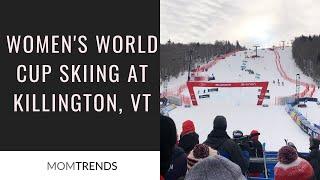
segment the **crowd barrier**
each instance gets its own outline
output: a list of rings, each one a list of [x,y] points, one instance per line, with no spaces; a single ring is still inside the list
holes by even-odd
[[[168,101],[169,104],[173,104],[177,106],[181,106],[182,104],[182,102],[181,97],[173,96],[169,96],[167,97]]]
[[[176,105],[172,104],[165,106],[160,108],[160,114],[168,116],[168,113],[177,107]]]
[[[268,173],[268,177],[270,178],[264,178],[263,174],[262,173],[260,177],[249,177],[246,179],[251,180],[273,180],[274,178],[274,168],[278,161],[277,159],[278,153],[279,152],[273,151],[267,151],[265,152],[266,160],[266,165]],[[305,157],[309,154],[305,152],[299,152],[299,154]]]
[[[286,105],[285,109],[286,111],[290,116],[293,121],[306,133],[310,136],[313,137],[319,137],[320,135],[320,130],[317,126],[309,122],[308,119],[301,114],[295,107],[299,102],[303,102],[310,101],[316,102],[318,101],[317,98],[311,98],[305,97],[307,98],[300,98],[293,102]]]

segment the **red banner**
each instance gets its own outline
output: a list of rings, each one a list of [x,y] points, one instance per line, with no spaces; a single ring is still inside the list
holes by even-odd
[[[261,90],[260,95],[258,99],[257,105],[262,105],[266,92],[267,92],[268,82],[226,82],[228,83],[222,82],[223,83],[215,82],[204,82],[190,81],[186,83],[190,94],[192,104],[195,106],[198,105],[194,90],[193,88],[196,87],[222,87],[226,88],[235,87],[261,87]]]

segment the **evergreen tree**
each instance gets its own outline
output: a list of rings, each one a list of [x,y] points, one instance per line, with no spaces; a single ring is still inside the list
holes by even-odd
[[[187,44],[175,43],[170,40],[168,40],[166,44],[160,44],[160,75],[162,80],[167,76],[177,77],[179,75],[183,72],[188,71],[188,67],[190,60],[191,56],[191,69],[195,68],[195,64],[202,64],[207,62],[213,59],[213,57],[219,55],[237,50],[241,50],[246,49],[240,45],[238,41],[235,45],[227,41],[217,41],[213,44],[193,43]],[[190,50],[193,52],[190,54]]]

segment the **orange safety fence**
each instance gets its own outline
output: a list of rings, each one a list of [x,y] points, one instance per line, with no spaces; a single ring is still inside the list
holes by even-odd
[[[202,72],[212,67],[220,61],[233,54],[239,51],[234,51],[229,53],[228,53],[215,58],[207,63],[202,65],[198,68],[191,70],[191,76],[193,76],[193,80],[196,81],[206,81],[207,79],[207,77],[203,76],[195,76],[195,73]],[[180,97],[183,104],[186,105],[191,105],[191,100],[190,96],[184,95],[181,93],[187,89],[187,85],[186,82],[176,87],[166,90],[166,92],[162,92],[161,95],[162,96],[167,96],[165,97],[174,96]]]
[[[296,83],[296,80],[289,77],[283,69],[282,65],[280,61],[280,56],[278,51],[274,50],[275,55],[276,57],[275,59],[277,68],[281,76],[288,81],[292,83]],[[309,96],[312,97],[315,91],[315,85],[313,84],[309,84],[305,82],[301,82],[299,83],[305,87],[304,91],[299,94],[299,97],[305,97],[309,91],[310,91],[310,92]],[[296,96],[296,94],[292,95],[290,96]],[[278,98],[282,98],[284,97],[280,97]],[[311,86],[311,90],[310,89]]]

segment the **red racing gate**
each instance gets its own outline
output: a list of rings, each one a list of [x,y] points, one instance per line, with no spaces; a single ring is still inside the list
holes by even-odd
[[[213,82],[205,82],[193,81],[189,81],[188,80],[187,85],[191,99],[191,101],[194,106],[198,105],[196,97],[194,91],[193,87],[221,87],[225,88],[240,87],[261,87],[261,90],[260,95],[258,99],[257,105],[262,105],[263,101],[265,97],[266,91],[267,93],[268,82],[229,82],[225,83]]]

